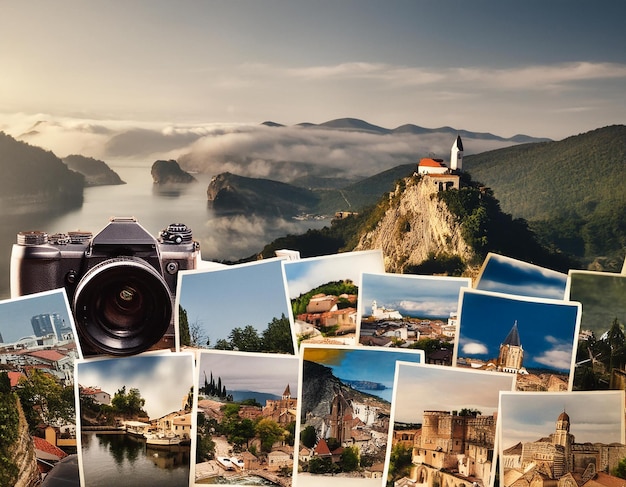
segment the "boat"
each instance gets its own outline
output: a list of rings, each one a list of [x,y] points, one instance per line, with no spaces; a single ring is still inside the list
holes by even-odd
[[[144,434],[145,439],[147,445],[156,446],[172,446],[181,444],[182,439],[181,437],[172,433],[165,433],[161,432],[159,433],[148,433]]]
[[[126,433],[132,436],[136,437],[143,438],[147,430],[151,424],[138,421],[128,421],[124,423]]]
[[[234,466],[230,459],[226,457],[217,457],[217,462],[226,470],[234,470]]]

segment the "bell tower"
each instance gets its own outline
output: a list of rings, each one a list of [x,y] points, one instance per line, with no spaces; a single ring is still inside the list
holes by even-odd
[[[460,171],[462,170],[463,148],[462,141],[460,135],[458,135],[451,149],[450,162],[450,169],[453,171],[459,170]]]

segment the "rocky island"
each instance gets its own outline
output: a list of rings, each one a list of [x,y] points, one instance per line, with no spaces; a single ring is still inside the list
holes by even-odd
[[[196,178],[187,172],[183,170],[175,160],[158,160],[152,165],[151,172],[154,184],[160,185],[177,184],[187,184],[197,182]]]

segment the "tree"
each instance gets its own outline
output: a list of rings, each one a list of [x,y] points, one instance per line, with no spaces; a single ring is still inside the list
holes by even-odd
[[[266,328],[262,333],[261,340],[261,348],[263,352],[293,354],[293,341],[291,327],[289,319],[282,313],[281,318],[273,318]]]
[[[404,476],[412,462],[412,449],[406,446],[402,443],[398,443],[392,447],[390,456],[388,474],[391,481],[395,480]]]
[[[180,342],[182,346],[190,346],[191,342],[188,319],[187,312],[183,307],[179,305],[179,313],[178,317],[179,323],[179,330]]]
[[[47,373],[34,368],[27,377],[20,378],[18,392],[29,426],[32,430],[40,423],[48,424],[65,423],[73,423],[75,419],[74,393],[72,387],[64,387],[53,377]]]
[[[354,447],[345,447],[341,455],[340,460],[340,467],[343,472],[352,472],[358,469],[359,465],[359,453],[358,448]]]
[[[127,394],[125,385],[116,392],[111,400],[111,405],[116,412],[126,417],[133,417],[146,414],[142,407],[145,405],[145,399],[142,398],[140,392],[137,388],[131,388]]]
[[[626,479],[626,458],[622,458],[614,468],[611,473],[614,476],[624,479]]]
[[[256,424],[256,433],[261,442],[261,449],[265,452],[270,452],[273,445],[284,437],[284,430],[274,421],[268,418],[263,418]]]
[[[317,434],[315,428],[311,425],[309,425],[304,428],[300,434],[300,439],[304,445],[308,448],[313,448],[317,441]]]
[[[257,352],[261,351],[261,340],[256,329],[252,325],[248,325],[243,328],[237,327],[233,329],[229,335],[230,344],[233,350],[249,352]]]

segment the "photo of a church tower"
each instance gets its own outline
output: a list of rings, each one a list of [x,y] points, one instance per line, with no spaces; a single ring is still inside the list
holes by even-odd
[[[555,392],[571,390],[572,376],[571,372],[581,311],[580,303],[540,298],[533,298],[472,289],[461,289],[459,316],[459,339],[455,347],[454,365],[479,370],[510,373],[516,377],[516,391],[551,391]]]
[[[618,485],[619,479],[614,476],[617,465],[626,459],[626,447],[624,443],[623,406],[623,391],[612,391],[608,394],[578,395],[577,399],[558,394],[503,393],[501,397],[502,433],[502,450],[500,457],[502,474],[501,479],[503,487],[526,487],[530,485],[538,487],[597,487]],[[532,424],[522,424],[521,418],[514,417],[532,405],[534,411],[541,407],[543,412]],[[552,415],[553,430],[549,432],[545,426],[548,415]],[[528,433],[526,438],[518,438],[520,427],[525,427]],[[576,441],[575,430],[580,431],[581,441]],[[561,410],[557,413],[559,405],[564,405]],[[589,412],[589,408],[594,408],[594,412]],[[625,484],[623,478],[620,485]]]

